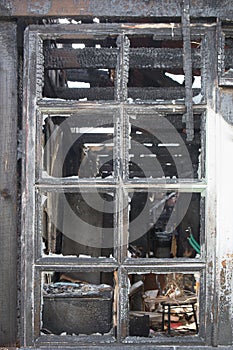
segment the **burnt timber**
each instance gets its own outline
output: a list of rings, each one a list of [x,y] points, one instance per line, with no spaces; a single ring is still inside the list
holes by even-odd
[[[21,228],[19,217],[21,216],[21,204],[17,203],[17,196],[21,196],[20,161],[16,159],[21,157],[20,133],[22,129],[22,99],[23,31],[29,25],[42,25],[46,22],[49,28],[51,23],[61,17],[91,23],[94,17],[98,17],[101,22],[120,22],[122,27],[129,22],[132,30],[140,30],[145,23],[152,25],[150,31],[159,26],[160,22],[179,22],[182,16],[184,3],[188,6],[191,23],[200,23],[210,29],[205,37],[206,51],[201,53],[196,49],[186,46],[187,62],[192,57],[192,69],[205,69],[208,64],[212,67],[211,73],[204,81],[209,107],[213,116],[215,112],[226,120],[226,125],[233,124],[232,101],[232,78],[226,75],[224,69],[232,66],[233,57],[232,48],[220,48],[219,39],[230,31],[232,36],[233,16],[233,2],[226,0],[192,0],[188,1],[170,0],[147,1],[137,0],[68,0],[62,2],[58,0],[2,0],[0,4],[0,77],[1,159],[0,202],[1,214],[0,237],[0,267],[2,280],[0,286],[0,346],[4,349],[28,348],[27,344],[31,344],[29,339],[22,340],[28,324],[23,323],[24,317],[30,319],[30,311],[24,314],[20,321],[19,307],[24,308],[22,294],[31,299],[30,290],[20,290],[20,256],[19,251]],[[52,346],[50,336],[45,336],[42,343],[34,343],[32,347],[38,349],[55,349],[59,345],[64,349],[72,347],[78,349],[133,349],[158,350],[162,348],[168,350],[196,349],[201,350],[211,350],[218,347],[223,350],[230,350],[232,346],[232,302],[233,298],[232,281],[232,250],[229,254],[222,239],[228,230],[221,230],[221,243],[215,244],[219,239],[213,214],[216,210],[215,184],[211,180],[216,168],[210,168],[210,195],[211,203],[208,207],[206,224],[210,235],[206,238],[208,262],[197,262],[194,266],[194,272],[205,268],[207,313],[205,321],[207,325],[205,339],[188,341],[186,345],[174,344],[172,340],[158,344],[144,344],[141,339],[137,339],[138,344],[122,344],[97,344],[95,338],[90,338],[85,344],[76,339],[71,340],[65,337],[62,342],[60,336],[54,336]],[[164,88],[152,88],[128,87],[128,96],[121,96],[121,86],[91,87],[88,92],[84,89],[73,89],[62,86],[53,88],[50,101],[42,98],[38,105],[44,111],[54,110],[55,115],[64,109],[71,111],[83,105],[80,101],[68,101],[86,98],[91,109],[109,100],[125,101],[126,97],[152,100],[161,99],[175,100],[184,98],[191,85],[191,71],[187,75],[189,79],[184,85]],[[182,66],[182,48],[173,49],[169,48],[144,50],[132,47],[128,64],[132,67],[143,66],[153,68],[161,68]],[[48,49],[45,64],[46,69],[69,69],[69,81],[76,80],[73,68],[77,68],[76,54],[78,50],[66,50],[63,55],[62,49],[57,55],[57,49]],[[101,261],[97,259],[89,266],[85,261],[78,264],[73,260],[55,260],[51,268],[51,260],[37,260],[36,265],[39,270],[58,268],[63,269],[66,263],[70,268],[91,271],[99,268],[99,262],[103,271],[112,271],[119,266],[109,261]],[[96,66],[104,68],[114,68],[118,65],[116,52],[118,48],[103,48],[101,54],[94,57]],[[129,261],[126,265],[127,272],[151,270],[150,261],[144,261],[143,265],[135,265]],[[83,67],[87,68],[89,55],[97,52],[90,47],[81,51],[79,68]],[[185,106],[190,110],[204,110],[205,100],[202,105],[192,105],[192,98],[190,94]],[[159,268],[176,271],[172,261],[169,266],[157,264],[154,269]],[[183,271],[189,271],[188,263],[182,263]],[[124,302],[128,296],[124,294],[119,300]],[[146,140],[146,136],[139,135],[135,138]],[[55,98],[68,100],[54,103]],[[126,282],[123,278],[121,287],[125,288]],[[193,89],[192,94],[196,95],[200,91]],[[66,181],[65,186],[71,186],[72,182]],[[184,61],[188,71],[190,64]],[[167,61],[163,60],[164,54],[168,57]],[[126,331],[122,324],[122,335]],[[215,142],[212,137],[211,149]],[[48,189],[52,180],[48,179]],[[228,235],[227,241],[233,244]],[[126,77],[122,86],[127,84]],[[174,49],[177,51],[173,60]],[[224,201],[219,195],[219,202]],[[173,105],[168,106],[172,112]],[[203,54],[204,62],[200,61]],[[26,133],[25,125],[22,132]],[[183,33],[179,30],[180,38]],[[180,109],[184,112],[182,104]],[[23,271],[25,266],[22,261]]]

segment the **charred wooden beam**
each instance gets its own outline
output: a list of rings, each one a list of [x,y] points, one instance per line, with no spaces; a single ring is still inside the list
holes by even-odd
[[[145,47],[141,48],[130,48],[130,68],[183,68],[183,53],[182,49],[178,48],[152,48]],[[200,68],[201,64],[201,55],[200,50],[196,49],[192,49],[192,56],[193,68]]]
[[[55,89],[56,95],[52,97],[56,97],[69,100],[74,100],[85,99],[93,101],[96,100],[114,100],[114,87],[95,87],[93,88],[80,88],[82,89],[76,88],[57,88]]]
[[[45,63],[45,69],[60,69],[91,68],[108,69],[116,67],[117,59],[118,49],[114,48],[103,48],[99,49],[95,48],[75,49],[70,48],[64,49],[44,49]],[[183,68],[183,51],[179,48],[154,48],[144,47],[142,48],[131,48],[129,54],[129,64],[130,68]],[[192,58],[193,68],[201,68],[201,53],[199,49],[192,49]]]
[[[86,98],[86,99],[91,101],[100,100],[114,100],[114,87],[104,87],[82,88],[69,88],[65,87],[63,88],[55,88],[55,92],[53,96],[50,93],[50,97],[55,97],[68,100],[77,100]],[[133,99],[148,100],[156,100],[160,99],[165,100],[170,100],[181,99],[185,98],[185,87],[181,86],[179,87],[171,87],[161,88],[163,87],[155,88],[141,88],[137,87],[133,88],[128,88],[128,97]],[[196,95],[201,91],[198,89],[193,89],[193,94]]]
[[[98,1],[92,0],[87,1],[81,0],[66,0],[65,4],[59,0],[45,0],[40,2],[36,1],[20,0],[8,0],[6,6],[4,2],[2,6],[3,9],[2,16],[11,16],[18,17],[22,16],[26,17],[30,16],[39,17],[77,17],[92,18],[96,16],[101,18],[114,17],[124,17],[135,18],[140,17],[144,18],[159,17],[180,17],[182,12],[180,0],[159,0],[155,2],[151,1],[151,2],[136,0],[121,0],[117,2],[110,0],[102,0]],[[216,0],[190,0],[191,9],[190,14],[193,17],[218,17],[229,19],[233,19],[233,4],[227,0],[223,0],[220,2]]]
[[[152,87],[144,88],[135,87],[135,88],[130,87],[128,90],[128,97],[133,99],[148,100],[159,100],[157,99],[165,100],[169,100],[184,99],[185,97],[185,89],[184,85],[179,87],[160,87],[156,88]],[[194,89],[194,95],[199,93],[200,89]]]
[[[44,51],[45,61],[45,69],[62,69],[85,68],[97,68],[101,69],[112,68],[116,67],[118,49],[114,48],[103,48],[99,49],[95,48],[75,49],[69,48],[63,49],[47,49],[47,47]]]

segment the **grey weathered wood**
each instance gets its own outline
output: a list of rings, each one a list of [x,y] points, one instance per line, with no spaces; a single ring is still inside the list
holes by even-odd
[[[0,135],[1,144],[0,145],[0,211],[1,215],[0,226],[0,257],[1,261],[0,268],[0,274],[1,278],[0,289],[0,346],[12,346],[16,343],[17,327],[17,304],[16,300],[17,290],[17,210],[16,206],[17,200],[17,190],[16,186],[17,182],[16,172],[17,138],[17,57],[16,34],[16,27],[15,23],[9,22],[0,22],[0,118],[1,122]]]
[[[35,117],[36,113],[35,108],[35,104],[37,89],[41,86],[41,82],[37,75],[36,64],[38,45],[37,35],[26,30],[25,34],[24,63],[24,110],[24,128],[28,128],[24,135],[23,144],[24,148],[22,174],[22,228],[21,251],[21,292],[21,343],[24,346],[33,345],[35,321],[33,313],[34,307],[34,296],[32,290],[34,283],[34,273],[32,266],[35,254],[34,248],[35,242],[32,238],[32,232],[35,232],[35,193],[33,188],[35,180]],[[29,80],[28,77],[34,77]]]
[[[105,0],[101,0],[97,1],[93,0],[86,1],[80,0],[67,0],[64,7],[64,3],[59,0],[54,1],[46,0],[40,2],[36,1],[20,0],[9,0],[3,2],[2,9],[2,15],[7,16],[18,16],[51,17],[59,17],[66,16],[70,17],[75,16],[96,17],[128,17],[181,17],[181,0],[159,0],[155,2],[153,1],[150,2],[137,0],[123,0],[119,1]],[[226,19],[233,19],[233,4],[228,0],[219,1],[217,0],[191,0],[191,16],[200,18],[201,17],[215,17],[219,16]]]
[[[207,32],[204,42],[204,49],[203,53],[204,63],[203,70],[205,79],[203,80],[206,93],[206,97],[208,101],[208,106],[206,113],[206,132],[208,136],[206,139],[206,149],[209,149],[208,155],[205,165],[207,171],[206,178],[209,190],[209,195],[206,199],[206,213],[205,230],[210,233],[206,237],[206,248],[204,253],[206,257],[206,294],[208,301],[205,314],[201,314],[201,321],[203,320],[206,325],[205,337],[207,344],[217,346],[218,342],[217,335],[218,309],[218,283],[215,275],[216,255],[216,221],[208,213],[214,212],[216,203],[216,177],[211,175],[214,170],[213,163],[211,163],[216,156],[215,151],[211,149],[213,145],[211,135],[216,116],[212,111],[216,109],[216,91],[218,83],[217,60],[218,56],[217,55],[218,51],[216,40],[217,32],[216,28],[210,28]]]

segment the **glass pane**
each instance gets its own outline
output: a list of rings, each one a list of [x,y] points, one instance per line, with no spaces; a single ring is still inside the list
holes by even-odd
[[[43,176],[89,178],[101,178],[112,177],[114,173],[113,155],[114,137],[114,131],[113,116],[100,111],[85,111],[77,114],[67,115],[44,115],[43,132],[43,167],[44,169]]]
[[[135,274],[129,275],[130,284],[129,295],[129,336],[135,336],[148,337],[152,338],[156,336],[170,335],[175,336],[196,335],[198,332],[199,312],[200,273],[190,274],[179,273],[157,274],[151,273],[149,274]]]
[[[200,193],[183,193],[176,191],[165,191],[163,192],[135,192],[129,194],[129,244],[128,249],[130,258],[190,258],[199,257],[200,253],[200,233],[203,228],[201,225],[201,214]]]
[[[44,97],[83,101],[90,100],[114,100],[115,70],[116,72],[117,56],[116,37],[112,36],[103,35],[99,37],[88,36],[87,34],[82,34],[80,38],[70,39],[44,40],[44,65],[45,73],[43,95]]]
[[[201,139],[201,119],[204,117],[200,115],[194,115],[194,137],[192,141],[187,141],[187,136],[186,129],[182,114],[160,114],[155,112],[154,114],[130,114],[131,130],[129,144],[129,178],[158,178],[162,179],[185,178],[199,178],[203,177],[203,169],[201,168],[203,157],[203,153]]]
[[[112,192],[79,192],[45,192],[41,194],[42,217],[42,242],[43,240],[42,254],[51,256],[60,254],[64,256],[68,255],[72,255],[80,257],[110,257],[113,252],[114,231],[113,226],[115,202],[115,194]]]
[[[42,323],[41,334],[74,335],[88,335],[95,334],[100,337],[106,334],[113,335],[113,311],[114,289],[113,273],[99,272],[87,273],[89,272],[61,272],[56,271],[52,272],[44,272],[42,275]]]

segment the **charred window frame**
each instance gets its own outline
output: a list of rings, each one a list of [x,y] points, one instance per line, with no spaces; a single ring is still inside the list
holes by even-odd
[[[168,344],[171,340],[167,337],[129,337],[129,279],[130,275],[179,273],[186,275],[199,273],[201,287],[200,291],[199,328],[198,336],[172,337],[172,344],[202,344],[210,343],[210,328],[207,324],[209,305],[206,301],[211,293],[211,287],[206,288],[206,283],[211,283],[211,276],[206,281],[206,274],[211,272],[206,267],[211,258],[208,254],[207,244],[211,242],[208,232],[208,223],[205,219],[205,196],[208,189],[205,178],[205,119],[209,117],[206,105],[209,95],[208,87],[214,79],[209,73],[212,68],[208,60],[208,52],[213,40],[214,26],[195,24],[190,25],[188,16],[183,16],[183,24],[150,24],[82,25],[29,27],[25,34],[24,106],[25,136],[25,153],[23,211],[22,280],[23,294],[22,312],[23,332],[22,342],[25,346],[34,345],[43,345],[59,341],[59,344],[75,345],[94,341],[109,344],[109,342],[136,343],[159,343]],[[162,192],[199,193],[202,208],[200,218],[200,237],[201,253],[199,258],[164,259],[149,257],[133,259],[129,257],[127,249],[129,225],[128,207],[121,204],[128,202],[129,193],[149,192],[153,193]],[[113,320],[114,332],[100,339],[94,335],[85,338],[76,336],[41,335],[40,329],[41,325],[42,273],[55,271],[64,272],[103,272],[112,274],[114,291]],[[43,193],[76,193],[81,190],[84,194],[97,191],[107,193],[114,193],[116,200],[114,214],[113,253],[108,256],[86,258],[70,256],[43,255],[41,239],[42,225],[41,204],[43,200]],[[50,175],[44,177],[42,154],[43,143],[41,131],[45,120],[48,116],[70,116],[89,115],[106,116],[107,126],[111,116],[114,127],[114,165],[113,176],[104,178],[92,177],[76,178]],[[186,127],[186,141],[192,143],[194,137],[196,119],[200,118],[201,171],[196,178],[188,176],[179,180],[176,176],[165,180],[154,176],[134,178],[130,177],[129,136],[132,131],[130,120],[140,120],[136,127],[140,134],[144,119],[153,116],[166,119],[168,115],[173,116],[181,116]],[[106,51],[103,56],[113,60],[110,66],[116,64],[114,74],[113,87],[99,89],[95,86],[87,92],[70,90],[61,82],[62,74],[50,97],[43,88],[47,73],[45,67],[50,68],[57,64],[56,69],[73,66],[72,60],[76,57],[71,50],[71,57],[59,57],[58,48],[54,46],[54,52],[48,52],[56,42],[68,45],[72,42],[106,37],[115,39],[115,48],[110,44],[110,52]],[[153,89],[128,85],[130,78],[129,73],[131,65],[141,68],[165,68],[170,54],[170,65],[173,58],[178,61],[184,58],[182,62],[185,79],[183,86],[179,88]],[[168,48],[147,49],[130,47],[130,40],[134,37],[149,36],[156,41],[176,40],[183,43],[181,48],[177,47],[173,51]],[[199,102],[194,103],[192,84],[192,64],[195,69],[201,68],[202,87],[197,92]],[[89,50],[89,55],[95,53],[96,49]],[[147,66],[143,67],[143,61],[148,59]],[[135,61],[138,54],[139,64]],[[98,56],[96,64],[99,68]],[[99,92],[99,98],[94,98]]]

